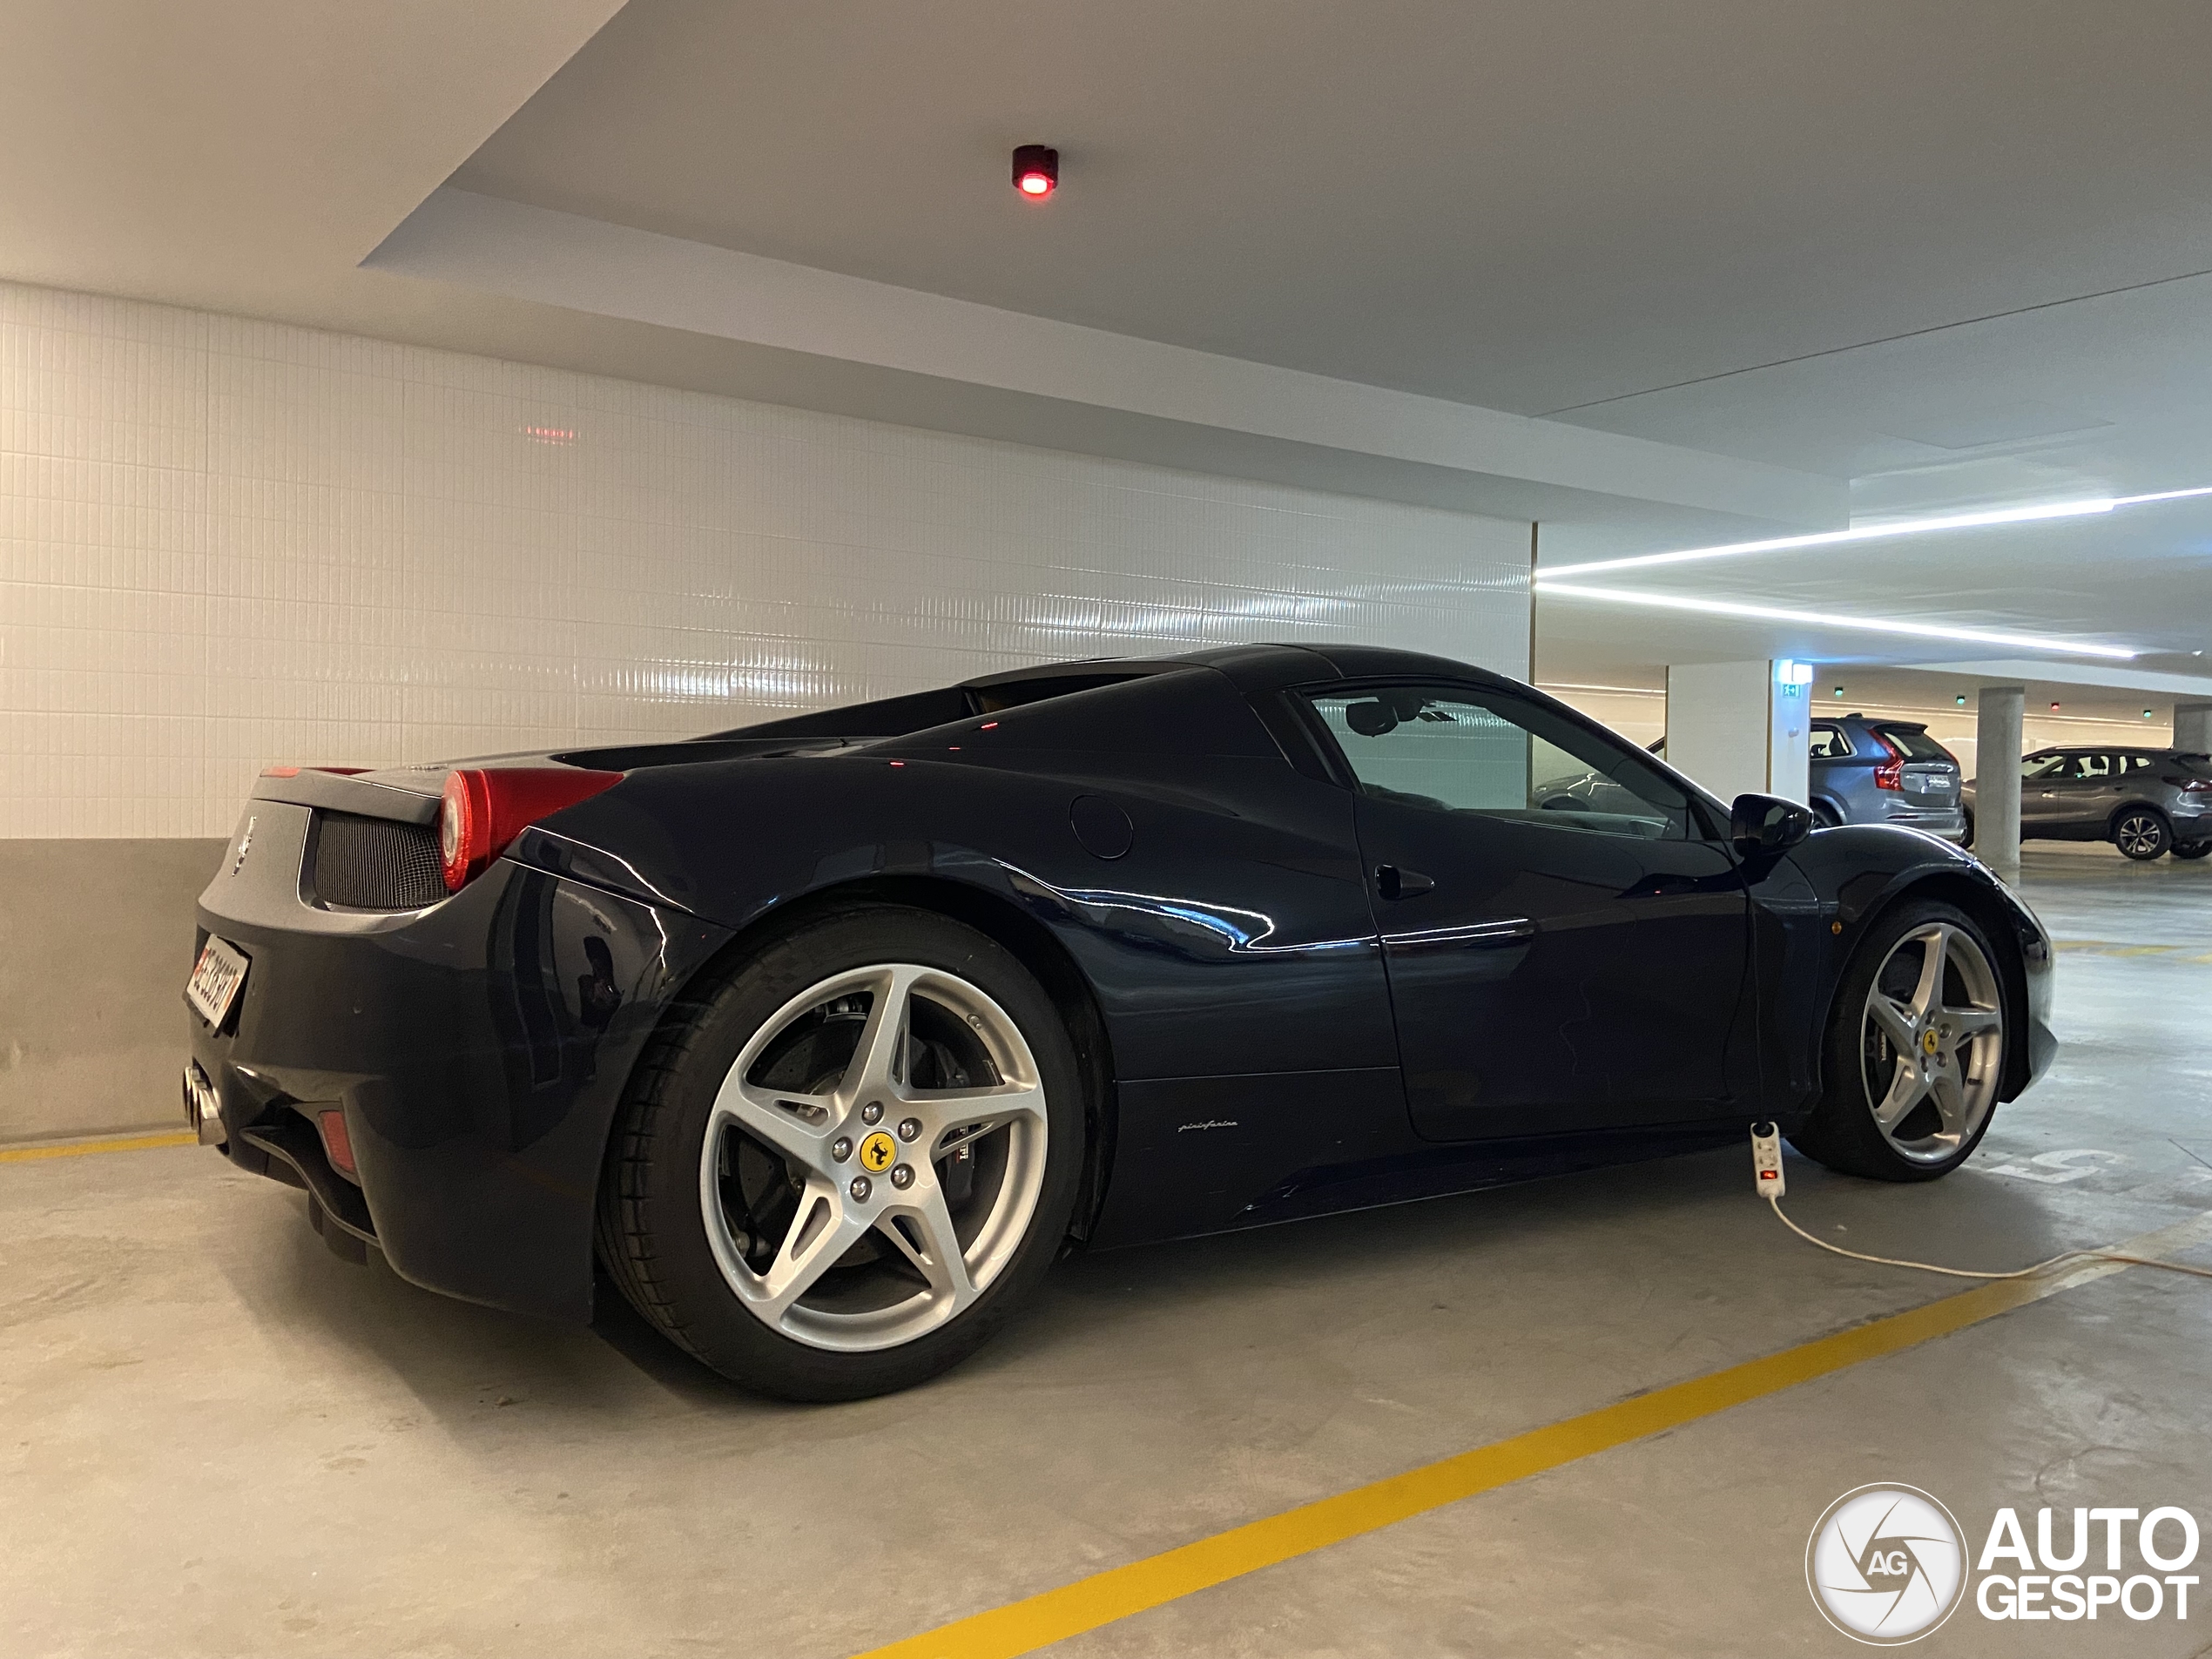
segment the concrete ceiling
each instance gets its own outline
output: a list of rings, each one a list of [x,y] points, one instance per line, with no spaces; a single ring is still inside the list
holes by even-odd
[[[2065,0],[1886,0],[1778,7],[1770,0],[1517,0],[1474,6],[1459,0],[1111,0],[1015,8],[969,0],[855,0],[799,8],[763,0],[635,0],[471,158],[452,181],[467,190],[1113,332],[1525,415],[1550,415],[1758,366],[2212,269],[2212,172],[2202,108],[2212,13],[2200,0],[2087,7]],[[1062,193],[1039,207],[1007,188],[1007,153],[1025,140],[1062,147]]]
[[[356,263],[611,17],[620,0],[394,0],[354,7],[259,0],[179,6],[164,0],[11,0],[0,10],[0,274],[16,280],[388,331],[413,308],[401,284],[354,273]]]

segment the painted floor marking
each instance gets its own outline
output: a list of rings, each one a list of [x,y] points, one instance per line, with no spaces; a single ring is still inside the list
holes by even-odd
[[[2197,951],[2197,945],[2183,943],[2135,943],[2095,940],[2058,939],[2053,941],[2055,948],[2062,952],[2081,952],[2121,957],[2169,955],[2178,953]],[[2212,954],[2201,953],[2179,956],[2178,960],[2194,964],[2212,964]]]
[[[196,1144],[196,1133],[185,1130],[10,1148],[0,1147],[0,1163],[24,1163],[100,1153],[133,1151]]]
[[[2041,1278],[1994,1282],[1776,1353],[1674,1385],[1360,1487],[869,1650],[855,1659],[1010,1659],[1239,1577],[1495,1488],[1971,1326],[2040,1299],[2129,1270],[2123,1263],[2099,1262],[2061,1270]],[[2212,1240],[2212,1211],[2112,1246],[2117,1252],[2153,1258]]]

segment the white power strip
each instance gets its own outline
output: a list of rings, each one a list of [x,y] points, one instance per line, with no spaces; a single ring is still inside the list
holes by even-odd
[[[1787,1184],[1782,1169],[1779,1132],[1776,1126],[1772,1123],[1750,1126],[1755,1190],[1769,1203],[1778,1220],[1804,1240],[1834,1254],[1869,1264],[1917,1270],[1950,1277],[1981,1280],[2011,1280],[2037,1276],[2067,1262],[2103,1261],[2158,1268],[2212,1279],[2212,1270],[2174,1262],[2100,1251],[2071,1251],[2019,1270],[1995,1272],[1958,1269],[1914,1261],[1879,1257],[1849,1250],[1814,1236],[1791,1219],[1779,1207]]]

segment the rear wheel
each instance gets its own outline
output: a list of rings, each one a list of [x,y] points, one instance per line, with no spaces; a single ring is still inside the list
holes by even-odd
[[[2212,840],[2200,840],[2183,844],[2178,844],[2172,849],[2173,856],[2180,860],[2195,860],[2203,858],[2212,852]]]
[[[639,1312],[681,1345],[734,1381],[786,1399],[852,1399],[909,1386],[958,1362],[1001,1325],[1048,1268],[1067,1230],[1083,1153],[1083,1098],[1074,1050],[1055,1008],[1019,961],[974,929],[924,911],[875,906],[832,915],[786,935],[684,1008],[644,1057],[629,1089],[601,1196],[597,1242],[612,1278]]]
[[[2112,820],[2111,840],[2128,859],[2136,861],[2151,861],[2166,853],[2172,843],[2172,831],[2164,815],[2152,807],[2126,807]]]
[[[1932,901],[1909,901],[1875,921],[1847,968],[1837,994],[1824,1052],[1824,1096],[1804,1128],[1790,1138],[1801,1151],[1840,1171],[1899,1182],[1934,1179],[1963,1163],[1988,1127],[2002,1079],[2006,1037],[2002,993],[1992,949],[1976,922],[1956,907]]]
[[[1963,833],[1959,845],[1963,848],[1971,849],[1974,844],[1975,832],[1974,815],[1969,811],[1963,814],[1964,826]]]
[[[1844,819],[1834,807],[1825,801],[1815,800],[1811,807],[1817,826],[1826,828],[1838,827]]]

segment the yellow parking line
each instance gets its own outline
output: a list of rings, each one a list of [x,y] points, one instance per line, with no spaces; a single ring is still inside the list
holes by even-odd
[[[198,1136],[187,1130],[64,1143],[9,1149],[0,1147],[0,1163],[22,1163],[98,1153],[130,1151],[194,1144]]]
[[[1281,1513],[874,1649],[856,1659],[1010,1659],[1233,1579],[1538,1474],[1957,1331],[2073,1287],[2128,1270],[2118,1263],[2094,1263],[2034,1279],[1993,1282],[1793,1348],[1658,1390]],[[2153,1257],[2212,1239],[2212,1211],[2114,1247],[2121,1253]]]

